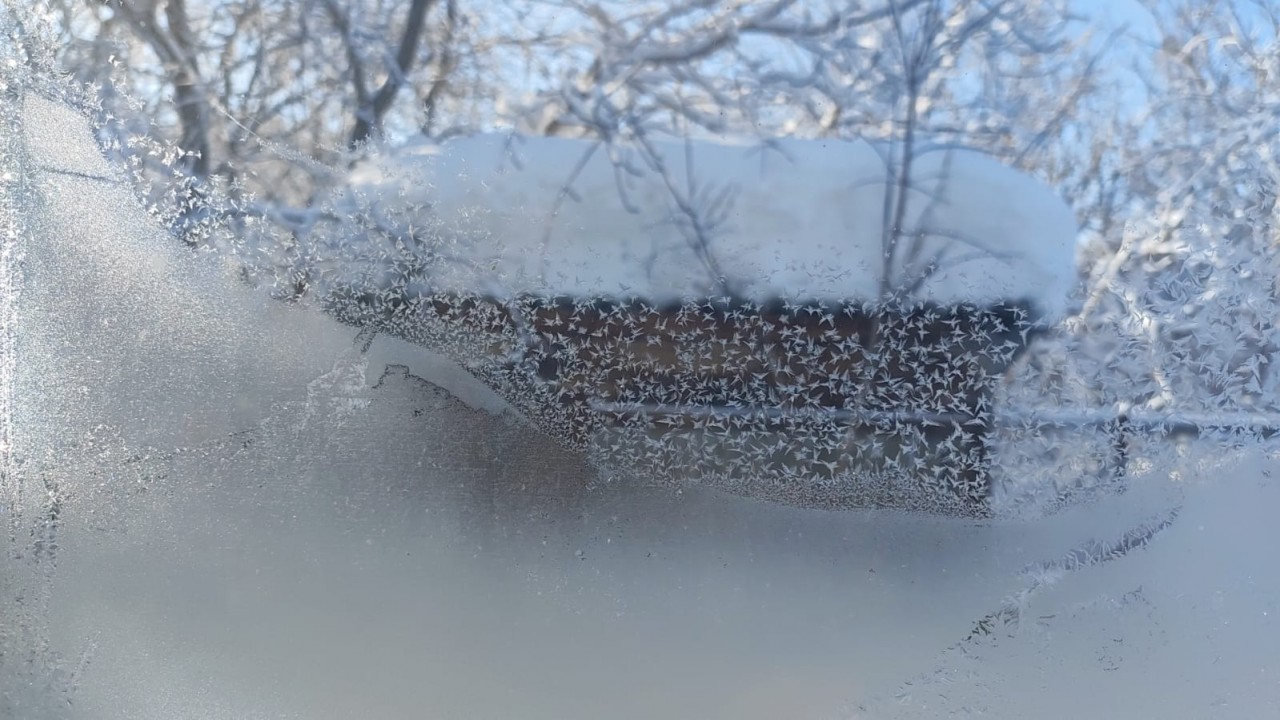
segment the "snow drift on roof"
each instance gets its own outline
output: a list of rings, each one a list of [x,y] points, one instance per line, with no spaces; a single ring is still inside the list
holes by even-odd
[[[569,139],[491,134],[408,145],[357,167],[352,177],[353,192],[414,208],[411,220],[448,239],[468,262],[432,277],[433,289],[510,295],[524,292],[669,300],[731,292],[749,298],[875,300],[888,292],[920,302],[1030,301],[1049,317],[1060,315],[1074,277],[1075,220],[1069,207],[1044,184],[979,153],[960,149],[934,149],[916,155],[900,226],[893,196],[897,177],[887,178],[883,149],[864,142],[782,139],[753,144],[665,140],[632,147]],[[888,282],[883,282],[887,227],[902,227]]]

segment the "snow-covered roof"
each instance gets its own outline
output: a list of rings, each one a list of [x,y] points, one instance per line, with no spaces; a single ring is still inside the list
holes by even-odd
[[[412,219],[449,239],[451,251],[483,266],[433,277],[434,289],[481,290],[502,295],[524,292],[669,300],[716,293],[712,274],[694,247],[705,238],[711,261],[740,295],[750,298],[872,300],[881,297],[885,226],[895,221],[882,149],[864,142],[783,139],[748,143],[666,140],[625,147],[583,140],[489,134],[407,145],[356,167],[351,180],[356,192],[423,210]],[[918,284],[911,298],[942,303],[1029,300],[1050,318],[1061,313],[1073,279],[1077,225],[1070,209],[1049,187],[978,152],[936,148],[916,155],[891,284],[902,286],[921,276],[929,258],[938,258],[937,270]],[[908,249],[919,238],[920,250]]]

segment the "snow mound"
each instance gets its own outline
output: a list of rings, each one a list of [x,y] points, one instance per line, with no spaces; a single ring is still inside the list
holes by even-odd
[[[419,141],[363,163],[352,171],[352,193],[376,200],[381,209],[412,209],[406,217],[452,243],[463,261],[431,277],[432,290],[480,290],[500,296],[531,293],[671,300],[724,293],[714,278],[723,277],[735,294],[751,299],[874,300],[889,294],[914,301],[939,303],[1029,301],[1047,318],[1060,316],[1075,276],[1076,221],[1069,207],[1046,185],[975,151],[951,148],[926,149],[910,164],[907,195],[899,223],[896,196],[900,175],[886,171],[886,148],[863,142],[780,139],[751,144],[667,139],[633,147],[570,139],[487,134],[434,143]],[[892,242],[886,227],[901,227],[888,279],[884,281],[885,247]]]

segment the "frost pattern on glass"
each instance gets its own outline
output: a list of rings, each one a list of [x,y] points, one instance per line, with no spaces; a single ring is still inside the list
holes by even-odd
[[[1067,208],[1036,182],[969,151],[923,148],[910,191],[897,185],[898,173],[871,145],[790,141],[773,147],[642,140],[638,145],[483,136],[406,150],[359,166],[333,207],[352,219],[339,234],[311,233],[308,289],[335,315],[370,332],[385,332],[445,352],[477,373],[553,437],[570,447],[585,448],[605,472],[634,471],[640,478],[698,481],[764,498],[831,507],[888,506],[985,515],[991,488],[988,437],[995,381],[1066,303],[1074,233]],[[776,200],[789,191],[815,202],[799,209]],[[709,207],[694,201],[699,192],[713,198]]]
[[[387,74],[368,68],[415,47],[380,47],[378,21],[332,3],[268,5],[276,26],[215,3],[200,29],[220,38],[268,38],[350,62],[356,96],[328,95],[314,107],[359,107],[353,128],[293,110],[318,157],[296,150],[274,124],[241,124],[232,87],[253,73],[230,72],[220,98],[179,66],[171,118],[138,74],[94,75],[116,57],[75,67],[85,88],[55,72],[54,47],[73,60],[113,50],[133,8],[120,5],[99,44],[59,43],[99,10],[68,10],[69,25],[5,4],[0,137],[0,506],[8,531],[0,583],[0,715],[22,717],[416,716],[429,706],[457,716],[723,716],[831,714],[872,717],[1018,713],[1110,702],[1137,715],[1235,706],[1265,717],[1275,708],[1276,583],[1264,553],[1273,544],[1276,314],[1275,175],[1272,127],[1276,52],[1219,17],[1200,18],[1231,42],[1209,43],[1174,10],[1152,74],[1176,97],[1120,143],[1084,131],[1096,58],[1080,79],[1050,21],[1062,7],[889,2],[832,24],[803,4],[738,2],[667,12],[660,4],[594,5],[582,17],[605,26],[603,50],[522,2],[507,7],[562,53],[522,97],[463,92],[438,78],[519,62],[482,37],[507,22],[459,14],[454,2],[410,4],[403,23],[427,23],[436,54]],[[412,119],[379,103],[410,76],[424,82],[420,141],[377,143]],[[951,81],[941,69],[989,61],[992,85]],[[1062,92],[1036,126],[1027,77]],[[165,21],[180,52],[204,52],[180,31],[183,3],[170,0]],[[1136,700],[1132,688],[1145,672],[1172,680],[1169,693]],[[726,140],[756,126],[809,138]],[[1043,685],[1049,676],[1096,688],[1087,698]],[[1205,95],[1225,63],[1242,78]],[[721,72],[728,62],[752,68],[737,88]],[[330,65],[297,81],[331,87]],[[674,689],[638,701],[635,687]],[[794,68],[768,62],[786,47]]]

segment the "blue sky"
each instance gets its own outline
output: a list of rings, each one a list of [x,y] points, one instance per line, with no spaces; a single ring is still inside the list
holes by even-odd
[[[1129,31],[1148,39],[1155,39],[1156,27],[1153,19],[1146,9],[1136,0],[1074,0],[1073,5],[1082,13],[1096,19],[1099,23],[1099,27],[1109,31],[1127,24]]]

